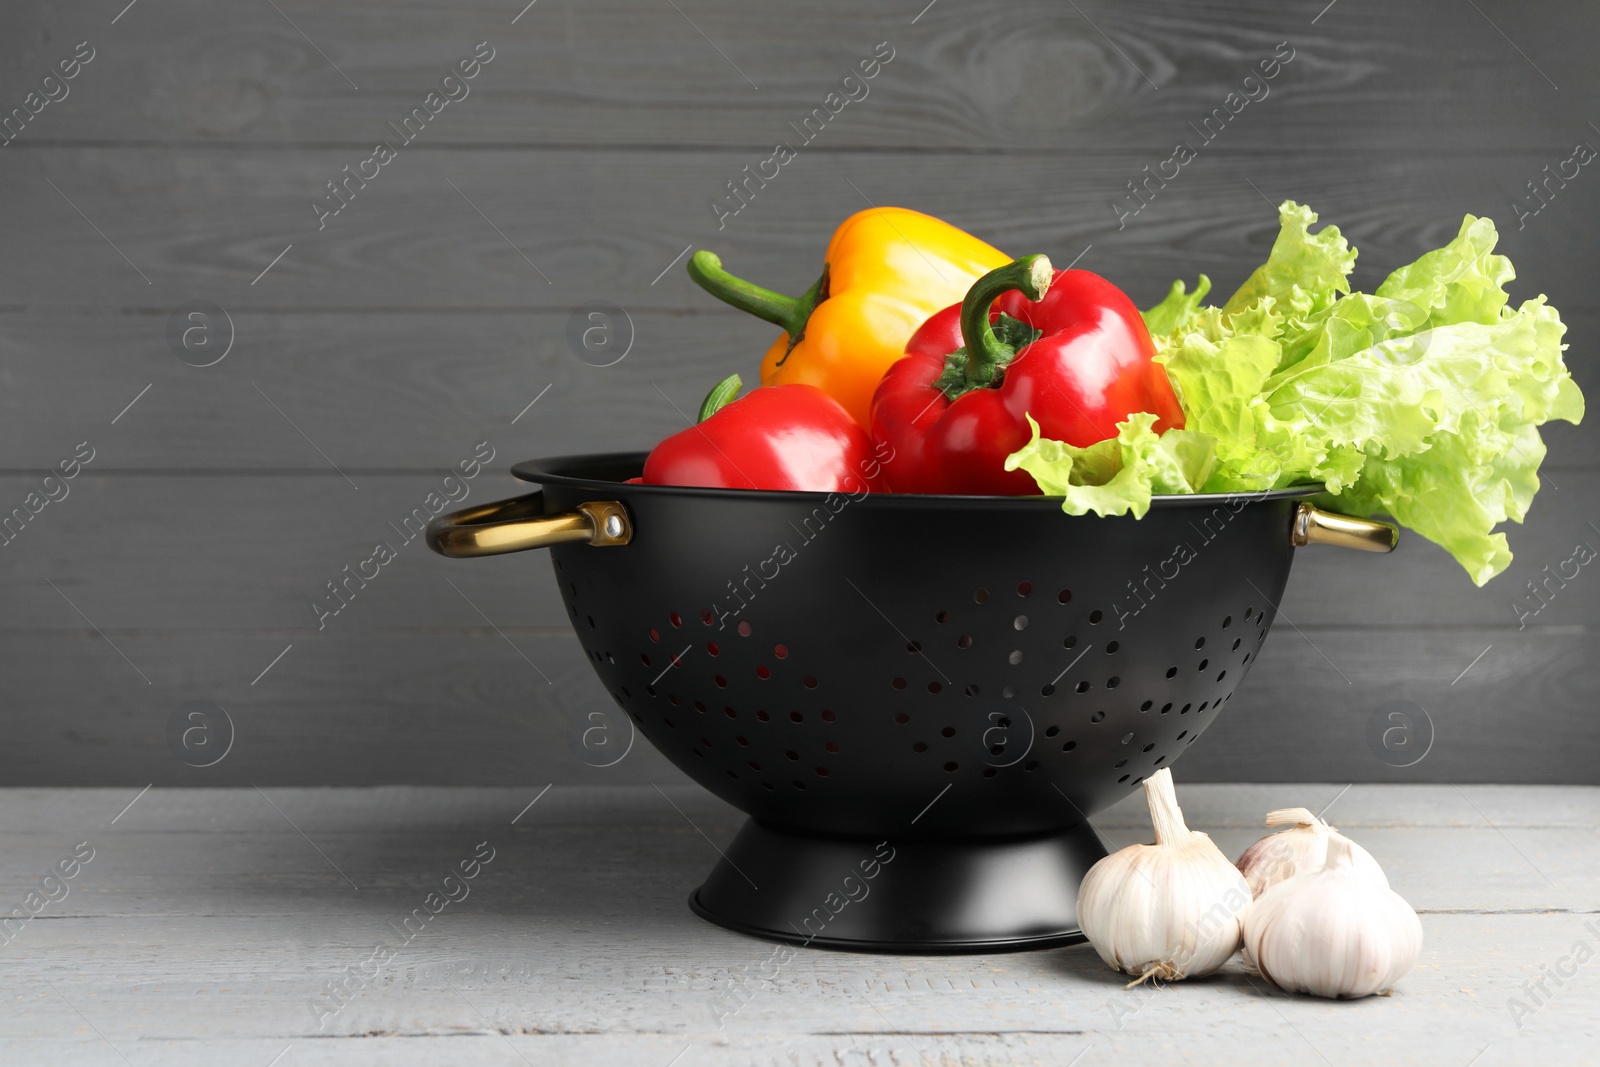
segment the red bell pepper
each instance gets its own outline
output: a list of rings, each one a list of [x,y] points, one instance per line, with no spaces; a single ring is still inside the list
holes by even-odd
[[[1117,434],[1116,423],[1139,411],[1157,414],[1156,432],[1183,427],[1183,413],[1163,367],[1153,361],[1154,347],[1139,311],[1122,291],[1093,273],[1077,269],[1054,273],[1045,255],[1025,256],[978,279],[962,303],[934,314],[908,341],[906,356],[891,366],[874,394],[872,425],[874,438],[891,446],[897,460],[884,473],[893,492],[983,495],[1037,495],[1041,490],[1026,471],[1005,471],[1004,460],[1032,439],[1025,415],[1032,415],[1044,437],[1084,447]]]
[[[736,374],[715,386],[702,405],[698,423],[660,442],[647,458],[641,481],[645,484],[723,488],[856,493],[885,490],[881,474],[881,457],[875,454],[873,441],[837,400],[813,385],[793,384],[757,388],[741,399],[733,400],[742,383]]]

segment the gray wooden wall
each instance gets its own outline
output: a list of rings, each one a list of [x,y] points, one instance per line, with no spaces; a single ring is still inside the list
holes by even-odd
[[[567,628],[546,560],[537,554],[457,564],[413,543],[319,633],[310,605],[485,440],[496,458],[470,485],[475,502],[514,493],[510,462],[567,451],[646,447],[673,430],[714,379],[753,368],[773,329],[710,303],[681,272],[686,247],[716,248],[737,271],[798,293],[814,276],[831,227],[868,203],[907,205],[947,218],[1012,252],[1045,251],[1107,275],[1148,304],[1176,277],[1208,271],[1224,293],[1266,254],[1280,198],[1306,200],[1358,244],[1362,285],[1452,236],[1464,212],[1493,216],[1519,272],[1515,297],[1547,293],[1570,327],[1568,359],[1581,386],[1600,397],[1593,351],[1600,173],[1590,164],[1519,230],[1513,203],[1583,142],[1600,146],[1593,5],[1499,0],[1061,3],[636,0],[372,3],[12,0],[0,12],[0,112],[18,106],[84,40],[94,56],[0,151],[0,513],[22,504],[85,441],[95,457],[0,553],[0,784],[669,782],[678,773],[642,744],[607,770],[577,740],[606,700]],[[1478,591],[1443,553],[1413,536],[1390,558],[1303,551],[1276,632],[1229,711],[1182,763],[1182,776],[1225,779],[1596,781],[1598,577],[1586,570],[1521,630],[1512,603],[1540,569],[1600,541],[1595,422],[1548,429],[1547,480],[1505,575]],[[774,147],[883,41],[894,58],[779,176],[721,230],[707,202]],[[1119,229],[1112,204],[1283,43],[1295,58],[1146,208]],[[322,230],[312,206],[482,41],[494,57]],[[190,700],[226,708],[236,735],[221,763],[194,769],[169,746],[168,721]],[[566,342],[569,317],[594,300],[625,308],[633,346],[614,366],[585,363]],[[194,300],[220,305],[232,321],[233,347],[214,365],[169,343],[169,320]],[[1411,749],[1369,740],[1391,701],[1410,702]]]

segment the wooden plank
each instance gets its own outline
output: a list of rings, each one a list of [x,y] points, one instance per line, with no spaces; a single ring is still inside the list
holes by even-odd
[[[483,615],[510,634],[566,635],[569,619],[542,553],[454,562],[432,554],[416,534],[431,506],[446,507],[443,492],[466,493],[458,506],[488,502],[533,490],[496,469],[445,485],[445,468],[393,474],[348,467],[357,490],[331,470],[322,476],[257,473],[94,473],[99,463],[114,460],[119,440],[96,437],[102,450],[57,503],[49,503],[0,549],[0,575],[16,614],[0,623],[7,632],[80,633],[87,629],[64,595],[109,635],[151,636],[217,631],[308,639],[322,629],[344,635],[487,632]],[[1487,643],[1508,648],[1600,622],[1600,609],[1585,591],[1589,568],[1569,562],[1579,542],[1600,549],[1600,534],[1588,526],[1589,503],[1600,490],[1600,474],[1562,470],[1559,489],[1547,483],[1524,525],[1507,528],[1515,558],[1509,570],[1479,589],[1441,548],[1407,532],[1392,556],[1370,556],[1320,546],[1299,550],[1273,647],[1306,644],[1293,629],[1360,629],[1375,636],[1409,629],[1454,630],[1470,649],[1465,660],[1417,667],[1417,676],[1454,678]],[[326,584],[344,582],[382,542],[397,553],[366,586],[339,586],[350,606],[327,618],[312,606],[338,607]],[[512,444],[530,433],[503,426],[482,431],[500,449],[494,464],[556,446]],[[266,422],[253,429],[278,438],[287,460],[311,449],[263,402]],[[44,484],[41,476],[0,475],[0,502],[19,507]],[[333,456],[360,446],[357,436],[341,437],[331,409],[323,442]],[[457,460],[473,457],[471,438],[463,433],[434,455]],[[165,414],[152,392],[148,417],[159,425]],[[558,401],[549,410],[561,420],[572,416]]]
[[[90,472],[109,470],[229,472],[275,470],[334,475],[330,462],[349,471],[447,469],[489,439],[500,467],[532,456],[586,451],[643,450],[684,427],[712,382],[737,372],[752,386],[758,381],[758,360],[776,329],[748,315],[712,307],[709,297],[692,310],[637,312],[616,321],[618,343],[625,341],[630,320],[634,348],[611,367],[585,363],[567,343],[568,313],[304,313],[231,310],[236,348],[216,365],[198,369],[175,358],[167,344],[168,311],[67,315],[55,309],[0,314],[0,362],[10,384],[0,397],[0,450],[6,470],[50,468],[86,439],[98,450]],[[1576,426],[1553,422],[1543,430],[1551,479],[1534,513],[1534,527],[1563,490],[1562,469],[1600,463],[1600,418]],[[1600,311],[1563,309],[1569,326],[1568,361],[1581,388],[1600,396],[1600,361],[1586,357],[1588,343],[1600,328]]]
[[[292,784],[650,782],[675,774],[642,739],[618,765],[600,769],[581,743],[590,712],[604,712],[619,738],[627,729],[572,636],[525,631],[503,635],[485,627],[461,604],[455,626],[426,633],[367,634],[329,629],[323,636],[217,631],[6,632],[0,698],[13,708],[49,708],[49,714],[14,714],[0,758],[0,780],[13,784]],[[1192,780],[1458,782],[1597,782],[1591,755],[1600,739],[1590,707],[1597,685],[1596,635],[1590,630],[1499,631],[1286,629],[1275,634],[1227,710],[1179,765]],[[166,744],[167,721],[188,700],[212,700],[229,712],[239,741],[225,761],[201,770],[184,765]],[[1381,742],[1394,701],[1407,701],[1405,733]],[[1413,765],[1401,739],[1423,745],[1430,722],[1434,741]]]
[[[1196,159],[1120,229],[1114,205],[1151,157],[1132,153],[1021,157],[984,171],[982,197],[960,178],[971,158],[957,154],[860,153],[841,160],[803,157],[721,228],[708,202],[747,158],[726,150],[472,150],[399,156],[320,231],[310,203],[351,156],[346,148],[303,147],[258,154],[207,148],[47,148],[13,159],[10,195],[0,214],[18,252],[0,270],[9,308],[159,310],[135,350],[165,354],[164,316],[186,300],[208,299],[238,314],[261,308],[545,309],[564,315],[590,300],[605,299],[626,309],[705,307],[708,301],[673,264],[688,245],[718,248],[730,268],[775,288],[798,292],[814,281],[826,237],[844,217],[873,203],[900,203],[947,219],[1012,252],[1041,250],[1113,278],[1144,304],[1160,298],[1174,278],[1205,272],[1227,293],[1261,262],[1278,230],[1274,204],[1283,196],[1306,199],[1362,250],[1354,283],[1373,287],[1394,268],[1453,238],[1466,211],[1496,217],[1506,235],[1501,248],[1519,265],[1518,298],[1546,292],[1558,308],[1593,308],[1582,279],[1591,268],[1595,220],[1575,194],[1556,200],[1519,232],[1509,199],[1551,159],[1548,153],[1507,152],[1475,157],[1383,155],[1355,163],[1344,151],[1262,155],[1219,146]],[[123,257],[73,209],[74,203],[128,258]]]
[[[1296,52],[1235,136],[1285,154],[1330,144],[1387,153],[1462,142],[1546,149],[1586,136],[1581,101],[1597,87],[1582,46],[1593,34],[1582,5],[1569,2],[1516,13],[1512,37],[1537,66],[1519,56],[1488,22],[1438,3],[1391,7],[1355,0],[1315,23],[1267,2],[1098,4],[1079,11],[1037,0],[990,19],[957,6],[866,9],[838,0],[793,10],[777,4],[690,4],[681,11],[637,0],[592,4],[547,0],[512,23],[520,5],[460,7],[430,2],[325,6],[304,2],[230,12],[226,19],[194,0],[106,25],[98,16],[68,14],[39,3],[12,5],[5,17],[6,39],[18,41],[15,76],[33,83],[85,35],[100,47],[65,101],[42,113],[18,141],[279,143],[329,140],[364,147],[413,107],[480,40],[492,41],[496,57],[426,132],[428,143],[703,145],[769,151],[883,40],[895,58],[817,139],[819,148],[1034,150],[1064,145],[1167,150],[1287,40]],[[1417,49],[1410,42],[1436,39],[1450,25],[1449,48]],[[1489,9],[1502,26],[1513,16]]]
[[[272,801],[307,834],[303,837],[254,790],[154,790],[111,825],[128,794],[102,790],[6,791],[0,809],[20,817],[0,831],[0,889],[14,895],[75,840],[93,840],[96,850],[55,917],[32,922],[5,947],[16,995],[0,1026],[6,1056],[115,1062],[114,1052],[194,1063],[290,1055],[330,1063],[480,1055],[556,1064],[581,1054],[606,1062],[868,1063],[873,1062],[1054,1063],[1108,1053],[1131,1063],[1229,1063],[1248,1042],[1253,1062],[1466,1062],[1490,1048],[1500,1061],[1572,1057],[1600,1035],[1581,971],[1520,1021],[1510,1003],[1580,940],[1592,946],[1595,790],[1464,790],[1460,795],[1492,810],[1523,849],[1548,840],[1572,861],[1549,885],[1534,880],[1504,839],[1458,814],[1443,792],[1429,787],[1356,787],[1338,803],[1388,819],[1389,828],[1361,831],[1423,914],[1424,956],[1391,997],[1341,1004],[1271,993],[1232,962],[1220,975],[1147,992],[1126,990],[1087,947],[999,956],[905,957],[804,951],[763,973],[773,947],[706,925],[683,906],[683,895],[715,853],[653,789],[554,790],[513,830],[506,822],[525,793],[493,790],[273,790]],[[468,893],[332,1015],[309,1010],[327,983],[361,963],[434,882],[434,872],[483,840],[495,851]],[[1230,824],[1280,795],[1264,786],[1184,786],[1191,822],[1213,815]],[[674,789],[671,796],[716,840],[733,829],[714,804]],[[1576,837],[1560,842],[1535,824],[1549,806],[1573,814]],[[350,891],[317,848],[363,882]]]

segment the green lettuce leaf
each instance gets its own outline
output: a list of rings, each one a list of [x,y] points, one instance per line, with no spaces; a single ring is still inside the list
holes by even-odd
[[[1279,209],[1280,232],[1267,259],[1220,308],[1200,305],[1210,283],[1203,275],[1192,293],[1180,281],[1144,318],[1186,415],[1186,429],[1155,436],[1152,416],[1131,416],[1115,437],[1081,450],[1037,436],[1006,467],[1026,469],[1047,493],[1064,495],[1066,512],[1143,515],[1155,493],[1252,491],[1323,482],[1327,506],[1349,514],[1388,515],[1449,551],[1479,586],[1505,569],[1512,558],[1500,522],[1522,522],[1539,486],[1537,469],[1546,452],[1537,427],[1553,419],[1581,421],[1585,402],[1562,360],[1564,324],[1542,296],[1512,308],[1504,285],[1515,276],[1509,260],[1492,252],[1498,238],[1492,221],[1467,215],[1454,241],[1395,271],[1371,294],[1350,292],[1348,280],[1357,254],[1333,225],[1311,233],[1316,214],[1287,201]]]
[[[1009,471],[1021,468],[1032,476],[1046,496],[1063,496],[1063,510],[1075,516],[1093,512],[1101,516],[1131,514],[1140,519],[1147,512],[1153,495],[1193,493],[1205,482],[1215,464],[1215,439],[1204,433],[1175,429],[1157,435],[1152,428],[1158,417],[1149,413],[1136,413],[1117,425],[1118,435],[1083,448],[1041,437],[1038,424],[1027,415],[1032,434],[1029,444],[1007,458],[1005,468]]]

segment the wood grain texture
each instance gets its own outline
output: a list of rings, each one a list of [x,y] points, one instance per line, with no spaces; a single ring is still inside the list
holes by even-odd
[[[256,308],[541,309],[561,312],[601,297],[628,309],[705,307],[711,303],[677,267],[652,284],[689,245],[718,249],[729,268],[796,294],[814,280],[827,237],[843,218],[874,203],[912,207],[947,219],[1013,253],[1039,249],[1068,262],[1093,244],[1080,265],[1113,277],[1142,304],[1160,299],[1173,279],[1205,272],[1227,293],[1264,259],[1278,228],[1275,205],[1285,197],[1306,200],[1363,252],[1353,282],[1370,289],[1391,270],[1450,240],[1467,212],[1499,220],[1504,250],[1520,267],[1519,298],[1546,292],[1557,307],[1592,311],[1593,297],[1574,274],[1591,269],[1597,226],[1587,171],[1519,231],[1511,199],[1571,151],[1494,151],[1470,158],[1426,152],[1351,160],[1350,152],[1313,150],[1291,154],[1242,151],[1217,139],[1120,228],[1116,204],[1130,195],[1126,185],[1172,153],[1072,152],[1053,157],[1022,156],[982,170],[982,197],[956,177],[973,163],[961,154],[866,152],[839,159],[802,154],[721,227],[709,203],[749,159],[729,150],[463,148],[447,153],[402,152],[321,229],[311,205],[356,157],[349,148],[308,146],[251,154],[218,148],[52,147],[18,154],[0,174],[0,220],[12,233],[13,253],[0,268],[8,308],[170,309],[189,299],[209,299],[239,314]],[[148,335],[152,351],[166,348],[160,322]],[[290,243],[295,247],[257,283],[251,284]]]
[[[569,623],[545,554],[531,553],[469,561],[449,561],[429,552],[415,533],[428,513],[428,496],[444,489],[447,469],[397,473],[348,468],[357,489],[330,470],[324,476],[272,473],[95,473],[93,464],[67,485],[68,496],[46,507],[0,548],[0,573],[14,614],[0,620],[0,631],[41,634],[83,631],[84,623],[67,600],[108,633],[155,638],[198,633],[313,635],[320,629],[314,600],[335,608],[326,584],[341,581],[382,542],[398,554],[365,588],[341,587],[352,603],[322,622],[329,633],[371,635],[482,629],[482,614],[511,633],[565,634]],[[1494,634],[1508,630],[1529,638],[1593,628],[1590,568],[1568,563],[1580,542],[1600,551],[1600,533],[1590,526],[1590,503],[1600,491],[1600,473],[1561,469],[1538,497],[1525,525],[1506,528],[1515,557],[1507,571],[1479,589],[1446,552],[1416,534],[1403,534],[1395,554],[1375,557],[1317,545],[1300,549],[1275,633],[1293,635],[1295,627],[1389,633],[1416,628]],[[476,478],[453,483],[466,491],[461,506],[511,497],[535,487],[488,469]],[[43,486],[40,476],[0,475],[1,515]],[[256,397],[270,421],[265,427],[291,449],[311,450]],[[471,445],[463,443],[439,454],[471,457]],[[507,456],[525,455],[488,430]]]
[[[1580,101],[1596,88],[1595,72],[1570,41],[1587,10],[1571,0],[1526,11],[1495,3],[1468,19],[1444,5],[1395,5],[1349,0],[1325,17],[1263,1],[1175,5],[1161,0],[1071,7],[1039,0],[1007,6],[1004,18],[983,17],[959,5],[860,5],[838,0],[795,8],[775,3],[662,5],[632,0],[544,0],[512,25],[518,4],[356,3],[332,7],[304,2],[218,12],[195,0],[126,16],[110,29],[96,15],[65,13],[33,0],[6,8],[7,74],[20,83],[36,80],[65,52],[61,43],[91,37],[101,51],[66,101],[42,114],[26,136],[62,141],[270,144],[317,141],[363,146],[412,107],[480,39],[493,42],[496,58],[426,134],[430,144],[616,144],[771,149],[883,40],[895,57],[818,139],[818,147],[1037,151],[1074,147],[1162,149],[1233,91],[1282,40],[1296,52],[1261,103],[1282,113],[1246,138],[1278,152],[1335,144],[1402,152],[1430,142],[1469,153],[1490,145],[1544,148],[1569,142],[1586,118]],[[1495,31],[1498,24],[1538,66],[1526,61]]]
[[[1088,947],[997,956],[906,957],[801,951],[767,980],[759,975],[773,947],[704,924],[682,902],[736,825],[727,808],[691,790],[555,788],[511,825],[530,795],[525,790],[153,790],[124,812],[133,790],[7,790],[1,800],[0,891],[17,898],[79,840],[96,848],[69,893],[2,947],[16,992],[0,1024],[0,1047],[9,1062],[243,1062],[294,1058],[313,1063],[421,1063],[426,1056],[555,1065],[581,1056],[595,1062],[812,1064],[925,1063],[1059,1063],[1102,1055],[1134,1063],[1237,1063],[1242,1042],[1259,1063],[1465,1063],[1489,1049],[1499,1063],[1578,1060],[1598,1036],[1582,972],[1519,1028],[1507,1002],[1592,932],[1598,790],[1355,786],[1329,812],[1383,862],[1394,886],[1420,910],[1425,933],[1424,955],[1393,996],[1340,1004],[1274,993],[1231,962],[1219,975],[1146,994],[1125,990]],[[480,843],[495,850],[465,899],[449,907],[339,1012],[320,1019],[309,1007],[328,984],[394,936],[389,923],[418,905],[444,868]],[[1255,838],[1262,805],[1332,795],[1332,784],[1278,787],[1179,785],[1191,824],[1214,831],[1229,854]],[[1134,805],[1123,804],[1100,821],[1115,843],[1147,834]]]
[[[1013,252],[1040,250],[1113,278],[1142,304],[1204,270],[1225,293],[1267,254],[1280,198],[1305,199],[1360,246],[1359,287],[1449,239],[1466,211],[1495,218],[1518,270],[1514,298],[1546,293],[1568,322],[1568,359],[1581,386],[1595,393],[1600,177],[1588,166],[1519,226],[1513,202],[1593,130],[1595,23],[1584,5],[1314,3],[1305,10],[1260,1],[886,5],[572,0],[254,5],[223,10],[188,0],[100,12],[24,0],[0,10],[0,114],[85,38],[96,56],[0,153],[0,508],[20,505],[48,469],[88,440],[96,460],[0,554],[1,782],[641,782],[678,774],[643,744],[609,772],[585,766],[572,739],[605,696],[581,659],[542,561],[530,557],[451,564],[409,543],[385,575],[318,634],[310,601],[403,519],[480,440],[496,448],[492,471],[471,482],[472,502],[514,494],[507,463],[562,452],[646,447],[681,426],[710,381],[751,368],[773,328],[717,307],[682,275],[685,250],[711,246],[739,273],[797,293],[813,280],[828,232],[867,203],[900,203],[942,216]],[[1510,532],[1518,562],[1486,590],[1474,590],[1447,556],[1413,536],[1387,560],[1305,551],[1263,664],[1184,766],[1199,777],[1593,781],[1593,645],[1600,609],[1576,578],[1519,631],[1515,601],[1593,531],[1600,428],[1549,427],[1548,481],[1527,526]],[[309,205],[481,40],[497,50],[472,85],[321,229]],[[760,160],[881,40],[895,58],[749,205],[720,225],[708,202]],[[1296,50],[1279,75],[1144,208],[1119,226],[1114,204],[1204,118],[1283,40]],[[240,747],[216,768],[188,769],[165,748],[165,720],[186,699],[213,699],[240,715]],[[1385,699],[1410,699],[1434,716],[1438,744],[1416,768],[1390,769],[1366,747],[1364,722]],[[195,299],[225,307],[235,344],[215,367],[187,366],[169,347],[169,316]],[[623,308],[633,347],[614,367],[586,364],[566,339],[574,310],[599,299]]]
[[[527,785],[682,780],[641,737],[615,766],[595,767],[624,746],[632,731],[593,674],[575,637],[534,632],[497,633],[479,623],[473,628],[372,636],[330,631],[319,637],[292,634],[66,632],[31,634],[8,630],[0,697],[11,710],[0,772],[7,783],[225,784],[323,782]],[[1247,767],[1256,780],[1295,780],[1304,767],[1344,782],[1532,781],[1596,783],[1593,758],[1600,734],[1591,710],[1600,659],[1592,632],[1554,628],[1549,632],[1287,628],[1275,633],[1234,699],[1178,765],[1196,780],[1233,780]],[[190,700],[214,701],[230,715],[237,742],[222,763],[201,769],[186,766],[168,745],[168,721]],[[1408,718],[1386,748],[1368,735],[1374,719],[1389,729],[1386,707],[1399,700]],[[582,740],[598,722],[618,744],[604,760]],[[291,643],[294,647],[255,685],[251,681]]]

